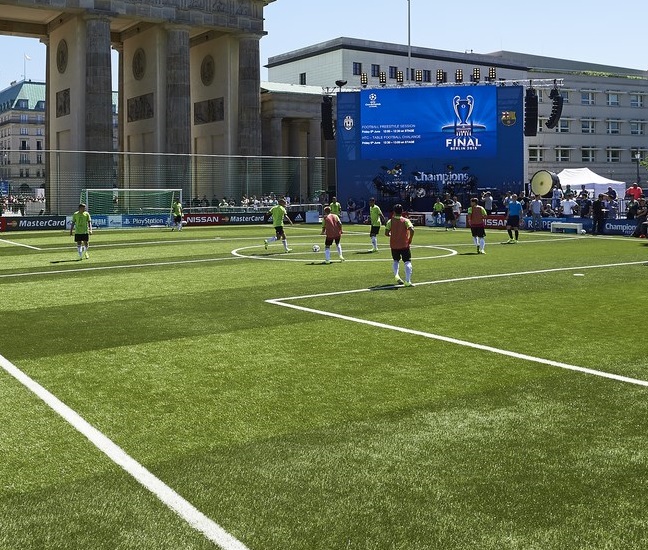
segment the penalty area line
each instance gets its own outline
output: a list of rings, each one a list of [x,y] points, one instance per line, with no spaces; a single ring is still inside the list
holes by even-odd
[[[85,420],[76,412],[6,359],[0,354],[0,367],[38,397],[80,433],[88,439],[93,445],[124,470],[193,528],[224,550],[247,550],[246,546],[201,512],[129,455],[111,440]]]
[[[507,350],[436,334],[354,317],[297,305],[284,302],[279,299],[265,301],[268,303],[297,310],[379,328],[426,338],[510,357],[540,364],[583,373],[631,384],[648,387],[648,381],[641,380],[569,364]]]

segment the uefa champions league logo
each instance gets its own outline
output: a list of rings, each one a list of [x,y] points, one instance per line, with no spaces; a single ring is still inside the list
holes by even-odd
[[[464,98],[462,98],[458,95],[453,98],[453,106],[458,122],[455,122],[455,127],[458,132],[473,128],[472,127],[472,122],[469,122],[474,106],[474,100],[473,96],[469,95]]]

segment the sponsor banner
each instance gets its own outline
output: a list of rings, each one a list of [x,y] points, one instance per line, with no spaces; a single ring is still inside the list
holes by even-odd
[[[6,181],[0,181],[0,195],[3,196],[8,196],[9,194],[9,183]]]
[[[66,216],[39,216],[27,217],[6,217],[2,218],[2,224],[0,227],[2,231],[14,231],[37,230],[60,230],[66,228]]]
[[[170,216],[169,214],[161,214],[135,215],[125,214],[121,216],[121,228],[129,228],[157,226],[167,226],[169,222]],[[105,216],[106,220],[106,224],[110,224],[109,216]],[[113,223],[117,223],[117,220],[113,220]],[[93,221],[94,223],[94,216]]]
[[[271,223],[271,217],[266,213],[216,213],[210,214],[205,213],[201,214],[187,214],[183,216],[188,226],[230,225],[243,224],[256,224]],[[295,223],[300,223],[306,221],[306,215],[305,211],[288,212],[288,217]]]

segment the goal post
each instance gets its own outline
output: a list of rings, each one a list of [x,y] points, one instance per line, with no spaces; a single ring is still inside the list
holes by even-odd
[[[162,214],[170,212],[173,203],[177,198],[182,205],[182,189],[123,189],[119,188],[105,189],[95,189],[89,188],[81,191],[81,201],[86,204],[88,212],[92,215],[125,214]]]

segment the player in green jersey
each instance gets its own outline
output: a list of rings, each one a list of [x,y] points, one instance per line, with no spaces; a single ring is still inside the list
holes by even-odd
[[[290,252],[293,250],[288,247],[287,239],[284,230],[284,220],[288,219],[289,224],[293,225],[293,223],[287,215],[286,206],[286,202],[284,199],[280,199],[277,204],[270,209],[268,213],[271,215],[276,235],[265,240],[264,241],[264,245],[267,250],[268,244],[281,239],[286,252]]]
[[[375,198],[369,198],[369,215],[371,227],[370,232],[370,237],[372,245],[370,252],[378,251],[377,239],[381,226],[385,221],[384,216],[379,206],[375,204]]]
[[[74,239],[77,245],[79,260],[84,258],[89,259],[88,249],[89,243],[89,235],[92,234],[92,227],[91,216],[86,210],[86,205],[81,202],[77,211],[73,213],[70,229],[70,235],[74,235]]]
[[[182,205],[177,197],[173,202],[171,212],[172,210],[173,224],[171,230],[172,232],[176,227],[179,232],[182,230],[182,214],[183,216]]]

